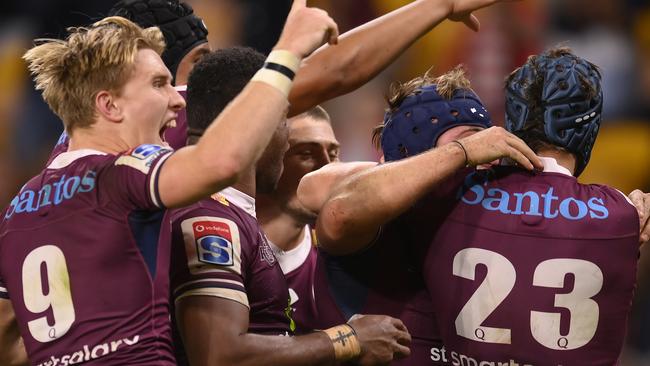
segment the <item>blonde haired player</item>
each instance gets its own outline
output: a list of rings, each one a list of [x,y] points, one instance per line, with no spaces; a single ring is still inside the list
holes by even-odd
[[[185,103],[171,85],[171,75],[159,56],[164,46],[162,34],[156,28],[142,29],[124,18],[110,17],[85,28],[72,29],[67,40],[47,40],[26,53],[25,58],[47,103],[63,120],[71,139],[69,151],[57,156],[48,167],[23,187],[8,207],[0,224],[0,298],[2,324],[11,327],[14,314],[32,364],[72,364],[101,359],[105,365],[174,364],[169,328],[168,285],[169,246],[161,219],[164,207],[175,207],[193,202],[236,181],[242,171],[259,157],[279,122],[284,118],[291,81],[283,74],[265,67],[214,123],[198,144],[174,153],[161,145],[161,135]],[[304,0],[297,0],[294,5],[272,57],[276,63],[295,70],[300,61],[326,40],[335,43],[338,33],[336,25],[323,10],[306,7]],[[5,339],[6,347],[11,347],[16,339]],[[240,129],[242,120],[251,128]]]

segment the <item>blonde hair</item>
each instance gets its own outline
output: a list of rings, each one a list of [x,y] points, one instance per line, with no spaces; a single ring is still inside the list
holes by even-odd
[[[461,64],[444,74],[437,77],[431,76],[432,69],[429,69],[423,76],[417,77],[404,83],[396,83],[391,85],[389,94],[386,98],[388,105],[388,112],[393,113],[398,109],[406,98],[412,95],[419,93],[421,88],[432,85],[436,85],[436,90],[439,95],[446,99],[451,100],[455,91],[460,90],[469,90],[473,92],[469,79],[467,78],[464,66]],[[372,143],[378,150],[381,146],[381,136],[384,126],[383,122],[372,129]]]
[[[50,39],[35,39],[38,44],[26,52],[23,56],[28,65],[29,70],[34,76],[37,90],[42,90],[43,97],[51,109],[62,119],[68,133],[72,133],[73,129],[88,127],[93,124],[95,116],[95,98],[98,92],[105,90],[118,93],[127,80],[134,68],[136,53],[141,49],[152,49],[160,55],[165,48],[164,38],[160,30],[155,27],[143,29],[134,23],[122,17],[107,17],[87,27],[68,28],[69,35],[66,40]]]

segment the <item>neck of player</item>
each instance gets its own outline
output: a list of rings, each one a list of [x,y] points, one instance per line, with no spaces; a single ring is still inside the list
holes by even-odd
[[[270,199],[263,199],[258,202],[257,209],[258,220],[269,240],[279,248],[284,251],[288,251],[294,249],[301,243],[304,236],[304,232],[306,223],[293,217],[288,213],[284,211]]]
[[[251,167],[249,170],[244,171],[236,183],[232,187],[250,196],[251,197],[256,198],[256,179],[255,168]]]
[[[110,154],[118,154],[136,146],[130,146],[128,142],[120,137],[119,134],[107,133],[98,129],[93,126],[93,128],[77,128],[70,136],[68,151],[84,149],[90,149],[99,151]]]

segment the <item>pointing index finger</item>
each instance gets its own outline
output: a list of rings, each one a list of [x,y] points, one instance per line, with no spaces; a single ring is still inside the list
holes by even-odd
[[[294,0],[292,5],[292,9],[300,8],[308,6],[306,4],[307,0]]]

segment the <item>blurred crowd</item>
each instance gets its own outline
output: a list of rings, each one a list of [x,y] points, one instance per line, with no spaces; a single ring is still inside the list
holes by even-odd
[[[481,31],[476,34],[458,23],[446,22],[418,42],[390,68],[358,91],[324,104],[332,117],[335,131],[342,145],[342,160],[376,160],[378,154],[371,145],[370,130],[383,119],[384,99],[391,82],[408,80],[431,69],[433,74],[443,73],[461,62],[465,65],[475,90],[482,98],[496,123],[502,124],[504,112],[503,80],[516,65],[520,65],[529,55],[558,44],[570,46],[577,54],[602,67],[605,98],[603,125],[588,168],[581,177],[582,182],[609,184],[626,193],[637,187],[650,192],[650,24],[650,3],[646,0],[527,0],[493,7],[476,13],[481,21]],[[3,2],[0,14],[0,178],[0,204],[4,207],[26,180],[41,169],[63,127],[35,90],[20,56],[38,38],[58,38],[68,26],[86,25],[104,16],[116,0],[9,0]],[[213,48],[245,44],[266,53],[275,42],[290,6],[291,0],[188,0],[197,13],[205,20]],[[629,330],[628,346],[622,366],[650,365],[650,264],[646,253],[641,256],[638,294]],[[334,18],[343,32],[409,2],[405,0],[312,0],[308,4],[326,9]]]

